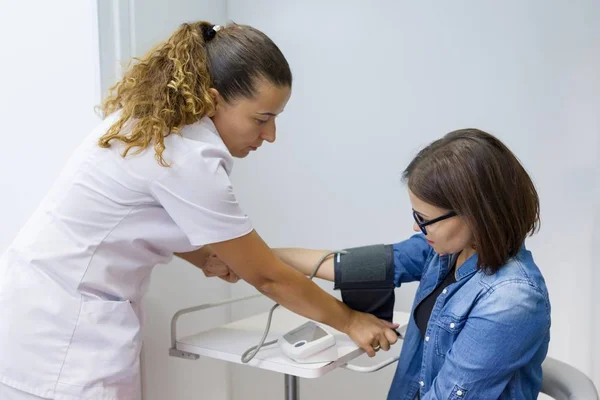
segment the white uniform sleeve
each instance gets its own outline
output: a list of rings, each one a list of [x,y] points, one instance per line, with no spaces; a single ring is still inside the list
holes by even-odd
[[[150,188],[152,194],[186,235],[192,245],[199,246],[228,240],[240,237],[252,231],[252,225],[250,219],[243,212],[236,199],[226,166],[228,161],[232,163],[231,156],[224,150],[211,146],[206,146],[191,152],[180,162],[172,165],[160,176],[151,183]]]

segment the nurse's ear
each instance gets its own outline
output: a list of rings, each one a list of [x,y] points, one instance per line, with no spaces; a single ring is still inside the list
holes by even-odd
[[[213,117],[219,108],[223,106],[224,102],[223,98],[220,94],[217,89],[213,88],[208,89],[209,94],[213,100],[215,106],[212,112],[208,114],[208,117]]]

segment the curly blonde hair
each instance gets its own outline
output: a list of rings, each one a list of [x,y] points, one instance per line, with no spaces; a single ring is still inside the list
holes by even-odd
[[[167,41],[159,44],[148,52],[144,57],[134,59],[137,63],[131,66],[120,81],[110,88],[109,94],[103,102],[101,109],[106,116],[120,109],[120,117],[99,140],[99,147],[108,148],[112,139],[125,143],[124,158],[134,147],[139,149],[133,153],[139,153],[153,143],[157,161],[163,166],[169,166],[162,156],[165,149],[164,138],[172,133],[176,133],[185,125],[191,124],[214,111],[214,101],[209,92],[212,82],[208,69],[207,55],[201,28],[213,26],[206,21],[182,25]],[[123,128],[128,121],[132,122],[130,129],[126,133]]]

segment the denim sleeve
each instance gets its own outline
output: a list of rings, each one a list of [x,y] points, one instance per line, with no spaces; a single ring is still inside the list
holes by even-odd
[[[504,282],[495,287],[491,287],[473,309],[456,339],[431,387],[421,400],[446,399],[495,399],[499,397],[516,371],[540,355],[539,350],[547,345],[550,322],[550,306],[546,295],[528,282],[511,280]]]
[[[433,248],[427,242],[423,234],[416,234],[406,240],[393,245],[394,265],[395,272],[394,277],[394,281],[396,288],[403,283],[411,282],[420,280],[426,265],[433,253]]]

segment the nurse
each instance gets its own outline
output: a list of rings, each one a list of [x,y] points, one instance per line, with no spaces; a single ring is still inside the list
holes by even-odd
[[[346,333],[372,357],[377,346],[386,349],[397,340],[391,323],[352,310],[281,261],[265,244],[238,203],[229,178],[235,157],[241,158],[276,139],[276,119],[290,98],[292,77],[288,63],[276,45],[260,31],[244,25],[216,26],[205,22],[185,23],[165,42],[158,45],[127,71],[101,106],[106,117],[74,153],[45,199],[0,259],[0,399],[139,399],[139,363],[142,316],[140,305],[154,265],[168,262],[174,254],[201,268],[216,256],[232,268],[226,280],[244,279],[262,293],[293,311]]]

